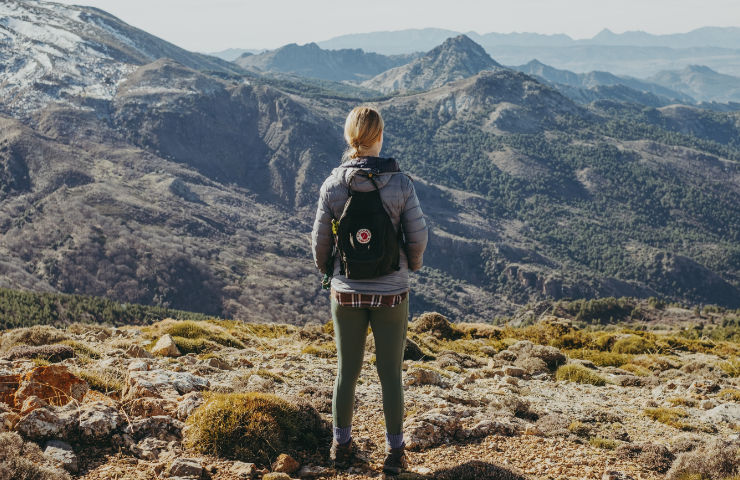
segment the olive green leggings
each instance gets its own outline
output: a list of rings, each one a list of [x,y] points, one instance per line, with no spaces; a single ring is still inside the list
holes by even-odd
[[[338,368],[332,403],[333,421],[335,427],[342,428],[351,426],[355,395],[355,387],[362,368],[368,325],[370,325],[374,337],[376,353],[376,366],[382,389],[383,406],[387,433],[398,434],[402,432],[403,420],[403,406],[402,363],[407,331],[409,306],[407,296],[403,302],[394,307],[381,307],[361,308],[341,306],[332,298],[331,309],[337,350]]]

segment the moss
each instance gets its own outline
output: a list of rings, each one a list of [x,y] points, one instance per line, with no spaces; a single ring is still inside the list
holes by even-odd
[[[692,426],[684,422],[679,419],[688,417],[688,413],[681,408],[675,408],[657,407],[655,408],[646,408],[644,411],[645,415],[654,420],[682,430],[693,430]]]
[[[734,358],[719,363],[719,367],[727,374],[732,377],[740,377],[740,358]]]
[[[595,373],[590,369],[581,365],[573,364],[559,366],[555,374],[556,380],[565,380],[578,383],[590,384],[597,386],[604,386],[607,382],[605,378]]]
[[[579,349],[575,350],[563,351],[568,357],[589,360],[598,366],[620,366],[629,363],[633,359],[633,355],[625,354],[621,354],[591,349]]]
[[[211,352],[220,348],[219,344],[215,342],[202,338],[191,338],[176,336],[172,336],[173,340],[182,354],[194,353],[198,354],[206,352]]]
[[[724,400],[728,400],[738,402],[740,402],[740,389],[734,388],[723,388],[718,392],[717,397]]]
[[[336,357],[336,345],[332,342],[324,342],[319,344],[310,344],[304,347],[301,351],[301,353],[307,354],[323,358],[331,358]]]
[[[609,450],[613,450],[617,447],[618,443],[616,440],[603,438],[596,436],[589,438],[589,444],[597,448]]]
[[[678,406],[695,407],[697,406],[697,400],[684,397],[670,397],[666,400],[674,407]]]
[[[660,349],[655,341],[638,335],[631,334],[627,336],[616,340],[611,349],[612,353],[625,354],[635,354],[650,353],[659,351]]]
[[[632,360],[632,363],[653,370],[664,371],[670,369],[675,369],[680,368],[682,364],[678,358],[672,358],[665,355],[651,354],[636,355]]]
[[[307,404],[294,404],[274,395],[250,392],[239,394],[207,393],[204,402],[187,420],[189,427],[186,431],[184,442],[187,447],[198,453],[211,455],[248,462],[256,462],[266,465],[275,459],[278,454],[287,452],[296,455],[301,451],[315,449],[328,431],[319,414]]]
[[[194,340],[205,340],[228,347],[241,348],[245,348],[244,343],[239,340],[225,330],[222,327],[211,322],[197,321],[179,321],[169,325],[164,329],[164,333],[170,334],[173,338],[177,337]]]
[[[76,357],[87,357],[91,359],[98,359],[101,357],[101,353],[89,345],[83,342],[69,339],[59,342],[59,343],[70,346],[74,350]]]
[[[628,371],[638,376],[649,376],[652,372],[648,369],[642,366],[632,363],[628,363],[620,366],[620,368]]]
[[[613,345],[616,341],[617,335],[613,333],[607,333],[601,332],[592,337],[591,343],[592,347],[598,350],[605,351],[611,350]]]

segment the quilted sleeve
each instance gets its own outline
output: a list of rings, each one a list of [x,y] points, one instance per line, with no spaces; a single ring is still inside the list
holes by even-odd
[[[403,209],[401,213],[401,219],[405,240],[405,250],[407,255],[409,271],[417,271],[422,267],[423,261],[423,256],[428,240],[428,228],[412,181],[406,176],[405,195],[405,201]]]
[[[326,265],[330,255],[333,241],[331,229],[331,220],[333,216],[329,206],[326,183],[321,187],[316,214],[311,236],[312,250],[315,265],[323,275],[326,273]]]

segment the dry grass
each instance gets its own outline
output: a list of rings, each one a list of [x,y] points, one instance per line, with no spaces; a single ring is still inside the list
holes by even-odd
[[[331,358],[336,357],[336,347],[334,342],[322,342],[324,343],[306,345],[301,351],[301,353],[315,356],[323,358]]]
[[[614,366],[618,367],[631,362],[634,356],[629,354],[621,354],[591,349],[577,349],[575,350],[565,350],[564,352],[568,357],[589,360],[598,366]]]
[[[32,442],[26,442],[15,432],[0,433],[0,478],[11,480],[71,480],[69,474],[48,464],[46,459],[38,445]]]
[[[681,408],[675,408],[658,407],[654,408],[647,408],[643,411],[645,415],[654,420],[681,430],[694,430],[694,428],[689,424],[680,420],[681,418],[685,418],[689,416],[687,412]]]
[[[727,374],[732,377],[740,377],[740,358],[733,358],[726,361],[719,362],[719,367]]]

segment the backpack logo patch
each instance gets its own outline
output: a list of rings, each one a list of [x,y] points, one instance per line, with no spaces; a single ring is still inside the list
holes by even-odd
[[[372,236],[370,230],[366,229],[367,228],[363,228],[359,230],[358,230],[356,234],[356,238],[359,243],[362,244],[366,244],[370,242]]]

